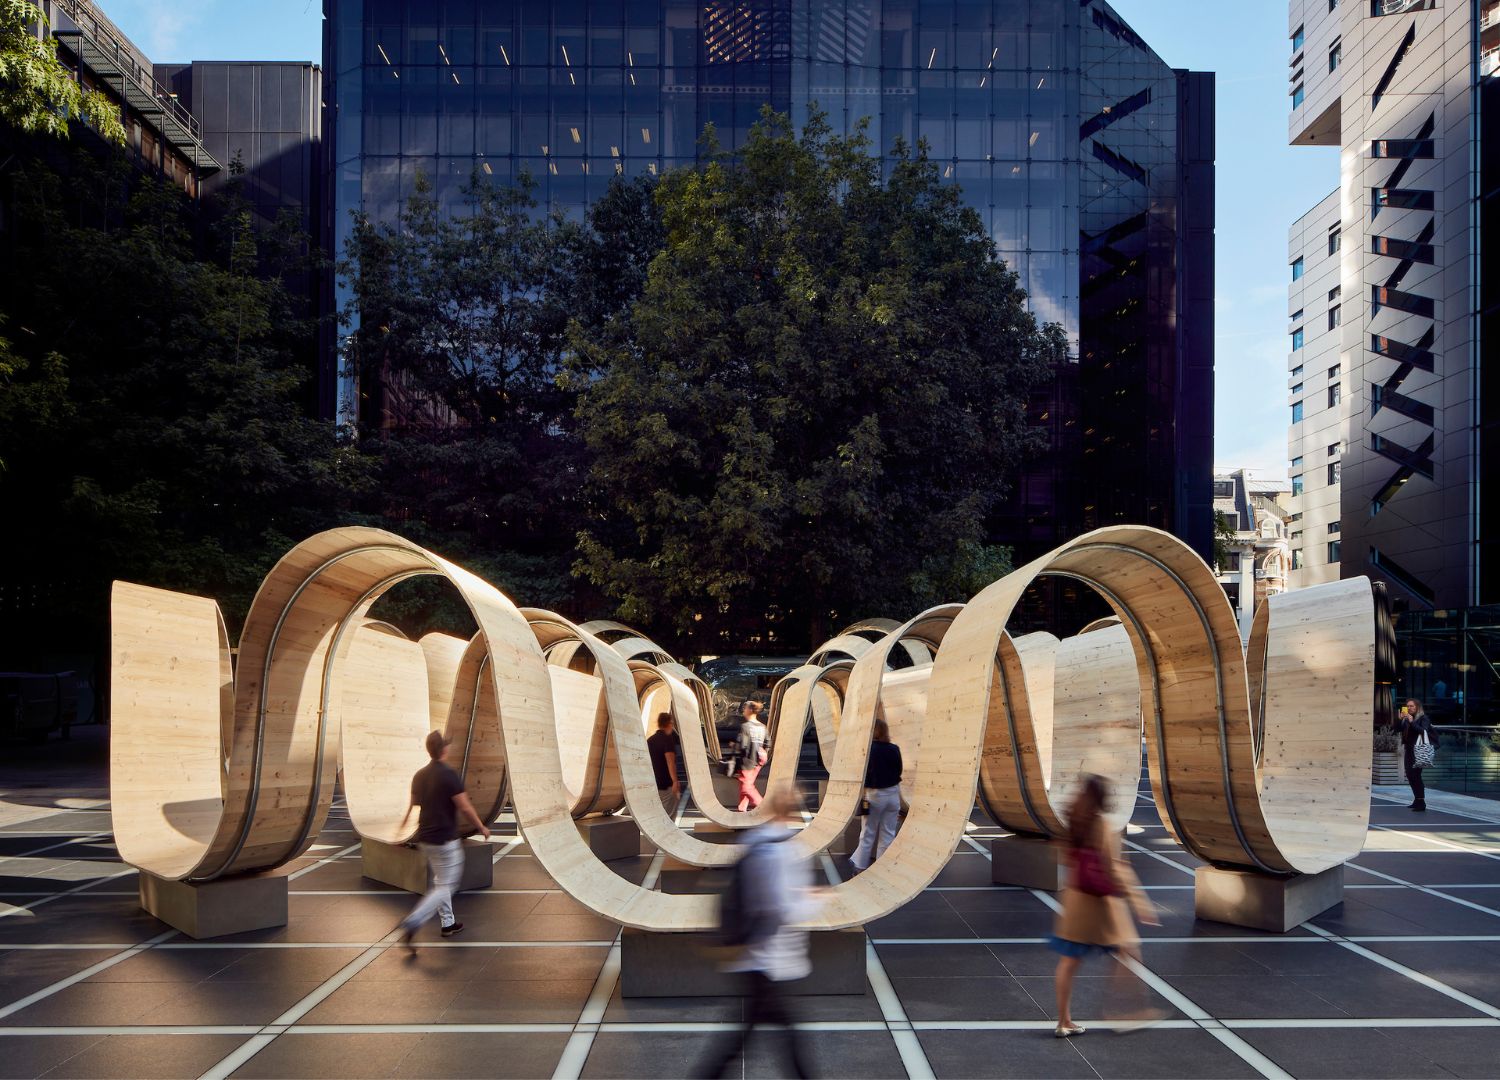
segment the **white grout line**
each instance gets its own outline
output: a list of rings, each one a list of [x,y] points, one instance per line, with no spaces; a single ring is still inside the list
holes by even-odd
[[[298,870],[294,871],[287,875],[287,881],[296,880],[312,871],[339,860],[352,853],[360,850],[361,844],[354,844]]]
[[[866,975],[881,1010],[884,1023],[892,1038],[907,1074],[910,1080],[932,1080],[934,1073],[919,1039],[887,974],[872,940],[866,932]],[[824,872],[831,885],[839,885],[842,879],[831,856],[825,850],[819,856]]]
[[[12,860],[31,857],[63,847],[92,843],[104,839],[112,839],[112,834],[109,830],[81,836],[75,835],[56,843],[46,846],[0,857],[0,866]],[[66,835],[58,833],[32,833],[30,838],[41,838],[51,836]],[[27,834],[7,833],[0,833],[1,838]]]
[[[46,895],[41,898],[23,905],[7,905],[4,910],[0,910],[0,918],[8,917],[29,911],[58,899],[84,891],[102,882],[116,879],[137,872],[135,867],[128,867],[123,870],[96,878],[89,879],[69,888]]]
[[[1406,831],[1393,827],[1371,823],[1370,828],[1376,829],[1406,838],[1417,840],[1488,859],[1500,860],[1500,852],[1475,847],[1444,839]],[[1383,851],[1371,853],[1385,853]]]
[[[1436,979],[1333,933],[1309,924],[1312,931],[1353,952],[1490,1017],[1500,1019],[1500,1010],[1481,1000]]]
[[[1467,1028],[1471,1027],[1492,1028],[1500,1027],[1500,1020],[1484,1017],[1378,1017],[1374,1018],[1277,1018],[1220,1020],[1221,1024],[1228,1028],[1241,1029],[1307,1029],[1414,1028],[1425,1029],[1431,1027],[1454,1028]]]
[[[177,934],[174,928],[131,947],[7,1005],[0,1009],[0,1018],[10,1016],[31,1005],[128,959]]]
[[[1359,870],[1383,878],[1390,882],[1493,916],[1500,917],[1500,911],[1439,890],[1435,888],[1418,884],[1384,872],[1361,866]]]
[[[1114,957],[1148,986],[1191,1020],[1201,1027],[1268,1080],[1291,1080],[1291,1076],[1259,1051],[1231,1032],[1221,1028],[1209,1013],[1141,963],[1118,954]],[[1030,889],[1031,894],[1055,912],[1061,912],[1062,906],[1054,896],[1040,889]],[[989,858],[989,854],[972,841],[967,840]]]
[[[585,1066],[609,1003],[620,978],[621,951],[619,930],[610,945],[610,950],[576,1022],[571,1027],[572,1033],[554,1069],[553,1080],[577,1080]],[[666,856],[665,851],[657,850],[653,855],[641,883],[642,889],[653,890],[659,879]],[[674,816],[674,824],[681,827],[688,800],[683,793]]]

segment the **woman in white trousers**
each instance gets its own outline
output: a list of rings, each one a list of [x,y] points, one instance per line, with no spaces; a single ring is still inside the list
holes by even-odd
[[[868,810],[863,824],[859,846],[851,861],[857,870],[863,871],[883,854],[895,836],[899,826],[901,805],[900,790],[902,763],[899,747],[890,741],[889,727],[884,719],[875,719],[865,782]]]

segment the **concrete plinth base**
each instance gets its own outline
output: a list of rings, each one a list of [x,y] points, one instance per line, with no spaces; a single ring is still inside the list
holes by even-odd
[[[584,819],[575,822],[580,834],[596,857],[603,861],[637,857],[641,852],[641,833],[633,818],[618,816]]]
[[[1344,868],[1341,864],[1318,874],[1281,877],[1260,873],[1201,866],[1195,870],[1195,913],[1197,918],[1267,931],[1284,933],[1341,902],[1344,888]]]
[[[141,907],[149,914],[196,940],[286,925],[288,918],[288,882],[286,870],[271,873],[224,878],[197,884],[161,878],[144,871],[139,872],[139,895]]]
[[[676,869],[663,869],[658,876],[658,891],[669,894],[699,895],[704,894],[720,894],[727,885],[729,876],[729,868],[680,868]]]
[[[746,994],[746,976],[719,971],[721,957],[712,951],[712,935],[697,933],[655,933],[626,928],[621,937],[621,992],[623,997],[669,997],[732,996]],[[866,938],[862,929],[811,932],[810,954],[813,971],[807,978],[787,984],[788,992],[801,995],[864,994],[866,982],[865,971]]]
[[[362,877],[414,893],[423,894],[428,887],[429,873],[426,858],[418,847],[406,845],[397,845],[364,838],[361,844]],[[493,866],[494,850],[488,843],[465,838],[461,843],[464,856],[464,865],[458,891],[490,888],[493,881]]]
[[[991,844],[992,883],[997,884],[1057,891],[1063,887],[1066,871],[1065,858],[1061,847],[1044,838],[1014,835],[992,839]]]

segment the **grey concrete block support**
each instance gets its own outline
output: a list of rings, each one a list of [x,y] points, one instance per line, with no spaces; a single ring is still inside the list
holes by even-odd
[[[1065,885],[1066,865],[1063,848],[1047,839],[1017,835],[994,838],[991,843],[992,884],[1057,891]]]
[[[139,895],[141,907],[149,914],[197,940],[286,925],[288,918],[288,879],[285,869],[271,873],[228,877],[201,883],[192,883],[161,878],[144,871],[139,872]]]
[[[1341,902],[1344,888],[1344,868],[1341,864],[1318,874],[1281,877],[1261,873],[1202,866],[1195,870],[1195,913],[1197,918],[1283,934]]]
[[[633,818],[621,816],[580,819],[575,823],[582,837],[596,857],[603,861],[637,857],[641,852],[641,833]]]
[[[361,844],[362,877],[414,893],[423,894],[428,886],[428,867],[425,857],[419,848],[407,845],[395,845],[365,838]],[[464,839],[462,845],[464,856],[464,865],[458,892],[489,888],[493,881],[493,867],[494,849],[483,841]]]
[[[673,997],[734,996],[746,993],[746,977],[720,971],[723,955],[712,948],[712,935],[697,933],[657,933],[625,928],[621,938],[621,992],[623,997]],[[864,994],[866,982],[865,971],[866,936],[861,928],[814,932],[809,935],[812,975],[788,984],[789,992],[801,995]]]

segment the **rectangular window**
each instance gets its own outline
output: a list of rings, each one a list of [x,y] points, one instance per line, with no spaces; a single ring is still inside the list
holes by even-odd
[[[1328,0],[1328,11],[1331,12],[1335,10],[1338,4],[1338,0]]]
[[[1400,15],[1407,12],[1430,9],[1435,6],[1435,0],[1371,0],[1371,17],[1379,17]]]
[[[1303,515],[1299,512],[1289,515],[1288,522],[1296,522],[1301,521]]]
[[[1341,286],[1336,286],[1328,292],[1328,299],[1329,303],[1333,303],[1341,298]]]
[[[1341,246],[1341,226],[1335,225],[1329,229],[1327,241],[1327,246],[1328,254],[1332,255],[1338,252]]]
[[[1292,377],[1298,377],[1303,375],[1304,371],[1304,365],[1299,364],[1291,372]]]
[[[1305,41],[1305,27],[1300,25],[1292,35],[1292,51],[1294,54],[1302,49]]]
[[[1300,322],[1304,317],[1304,309],[1299,309],[1290,316],[1289,321],[1293,323]]]
[[[1328,329],[1331,330],[1341,325],[1341,305],[1334,305],[1329,310],[1327,315],[1328,325]]]
[[[1372,141],[1370,154],[1375,158],[1430,159],[1435,158],[1435,141],[1431,139],[1385,139]]]
[[[1291,554],[1292,558],[1291,565],[1291,570],[1300,570],[1303,566],[1303,553],[1301,549],[1294,549]]]
[[[1335,364],[1328,369],[1327,376],[1331,381],[1339,378],[1341,374],[1341,364]]]
[[[1305,99],[1305,92],[1303,84],[1298,84],[1294,89],[1292,95],[1292,105],[1293,109],[1299,108],[1303,103]]]
[[[1300,327],[1291,332],[1292,350],[1299,350],[1303,348],[1305,340],[1304,329]]]
[[[1298,474],[1291,477],[1291,494],[1295,496],[1302,495],[1304,488],[1304,474]]]
[[[1340,462],[1335,461],[1327,464],[1327,482],[1330,486],[1340,483]]]
[[[1435,302],[1430,298],[1384,286],[1371,285],[1372,314],[1377,314],[1382,308],[1386,307],[1427,318],[1435,318]]]
[[[1328,68],[1329,72],[1335,71],[1338,67],[1341,61],[1341,39],[1335,39],[1334,43],[1330,47],[1328,53]]]
[[[1299,383],[1292,386],[1290,392],[1294,395],[1301,394],[1304,390],[1304,384]]]
[[[1327,561],[1330,563],[1336,563],[1341,561],[1341,540],[1335,540],[1327,543]]]
[[[1341,383],[1334,383],[1328,387],[1327,396],[1328,406],[1331,408],[1338,406],[1341,400]]]
[[[1328,535],[1333,536],[1341,534],[1341,521],[1333,521],[1328,524],[1327,529]]]
[[[1331,457],[1336,456],[1341,452],[1342,446],[1342,442],[1335,442],[1337,443],[1327,445],[1327,455]]]
[[[1435,260],[1435,252],[1432,244],[1415,241],[1400,240],[1380,235],[1371,235],[1371,252],[1377,254],[1432,265]]]
[[[1388,208],[1397,209],[1434,210],[1434,193],[1429,190],[1407,189],[1378,187],[1371,189],[1372,206],[1376,210]]]
[[[1292,281],[1300,280],[1303,276],[1304,270],[1304,258],[1298,257],[1291,265]]]
[[[1303,419],[1303,402],[1299,401],[1292,404],[1291,408],[1292,412],[1292,423],[1300,423]]]
[[[1299,456],[1292,459],[1291,466],[1294,471],[1300,469],[1304,460],[1302,456]]]

